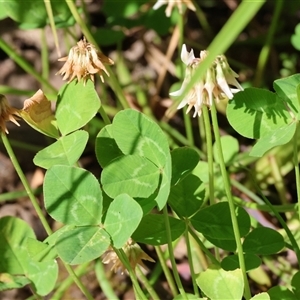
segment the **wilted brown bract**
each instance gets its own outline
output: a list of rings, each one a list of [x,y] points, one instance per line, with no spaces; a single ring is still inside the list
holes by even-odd
[[[53,115],[51,108],[51,104],[44,94],[40,88],[32,97],[26,100],[25,101],[23,107],[23,111],[27,112],[28,114],[34,122],[38,123],[44,120],[50,116]]]

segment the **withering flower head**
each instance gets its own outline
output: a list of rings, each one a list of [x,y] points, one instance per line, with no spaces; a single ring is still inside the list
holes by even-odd
[[[231,99],[233,98],[233,94],[243,90],[243,89],[236,79],[238,76],[230,67],[225,56],[220,54],[216,58],[210,68],[208,68],[204,77],[198,80],[179,105],[178,109],[182,108],[186,105],[188,105],[187,113],[194,107],[195,111],[193,116],[201,116],[202,106],[205,105],[211,108],[214,98],[218,103],[218,101],[226,98]],[[188,52],[185,45],[182,46],[181,58],[186,66],[186,71],[184,80],[180,90],[170,93],[171,96],[178,96],[182,95],[196,69],[206,57],[208,55],[207,51],[200,51],[200,58],[195,58],[193,50]],[[234,86],[236,88],[231,88],[230,86]]]
[[[152,262],[156,262],[142,250],[139,245],[130,238],[126,243],[124,247],[122,247],[128,259],[133,270],[135,270],[137,264],[147,270],[147,268],[144,264],[142,260],[147,260]],[[115,272],[121,270],[121,274],[123,274],[126,269],[124,265],[122,263],[113,249],[108,249],[105,253],[102,258],[102,262],[105,264],[111,263],[113,264],[111,270]]]
[[[108,77],[109,75],[104,65],[105,64],[112,65],[114,64],[113,60],[107,57],[103,54],[99,52],[93,44],[87,42],[85,38],[79,41],[76,46],[72,47],[69,52],[69,55],[65,57],[59,59],[59,61],[66,61],[62,68],[55,74],[63,74],[63,80],[69,79],[70,83],[76,76],[79,82],[83,78],[84,85],[89,78],[94,82],[94,74],[98,73],[103,83],[104,82],[103,71]]]
[[[184,13],[183,12],[183,5],[185,5],[191,10],[195,11],[196,9],[194,5],[191,0],[158,0],[153,7],[155,10],[159,8],[163,5],[167,4],[166,12],[166,16],[169,17],[171,16],[171,13],[175,5],[176,7],[177,5],[180,14]]]
[[[5,96],[1,94],[0,95],[0,129],[4,134],[4,132],[8,134],[9,133],[6,127],[6,123],[7,121],[11,121],[12,122],[18,126],[20,126],[19,124],[13,115],[18,115],[18,111],[17,109],[10,106]]]

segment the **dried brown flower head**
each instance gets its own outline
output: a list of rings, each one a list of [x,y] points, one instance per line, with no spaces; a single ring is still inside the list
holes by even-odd
[[[114,64],[113,60],[107,57],[103,54],[99,52],[93,44],[87,42],[85,38],[79,41],[76,46],[72,47],[69,52],[69,55],[65,57],[59,59],[59,61],[66,61],[62,68],[55,74],[63,74],[63,80],[69,79],[70,83],[76,76],[79,82],[83,78],[84,85],[89,78],[94,82],[94,74],[98,73],[103,83],[104,82],[103,71],[104,71],[108,77],[109,75],[104,65],[105,64],[112,65]]]
[[[142,250],[139,245],[130,238],[122,248],[124,251],[128,259],[133,270],[135,270],[137,264],[147,270],[148,269],[141,260],[147,260],[152,262],[156,262]],[[103,256],[101,261],[105,264],[111,263],[113,264],[111,270],[115,272],[121,270],[121,274],[123,274],[126,269],[112,248],[108,250],[107,250]]]
[[[18,111],[17,109],[10,106],[5,96],[1,94],[0,95],[0,129],[4,134],[4,132],[8,134],[9,133],[6,127],[6,124],[4,124],[8,121],[10,121],[12,122],[18,126],[20,126],[19,124],[13,115],[18,115]]]

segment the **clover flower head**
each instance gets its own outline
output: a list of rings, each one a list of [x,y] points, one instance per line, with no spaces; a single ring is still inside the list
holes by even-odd
[[[99,52],[93,44],[87,42],[85,38],[84,38],[78,42],[77,45],[71,48],[68,56],[57,59],[60,61],[66,61],[63,66],[56,74],[60,74],[63,76],[63,80],[69,79],[68,83],[72,81],[76,76],[79,82],[83,78],[84,85],[86,82],[89,78],[94,82],[94,74],[98,73],[103,83],[104,82],[103,71],[108,77],[109,75],[104,65],[105,64],[112,65],[114,64],[113,60],[107,57],[103,54]]]
[[[194,117],[201,116],[203,104],[209,107],[213,106],[213,101],[219,102],[223,98],[233,99],[233,94],[243,90],[243,89],[236,79],[238,76],[230,67],[225,56],[223,55],[218,55],[206,72],[205,76],[197,81],[181,102],[178,107],[179,110],[188,104],[187,114],[194,106],[195,111],[193,115]],[[208,51],[201,51],[199,58],[195,58],[193,50],[188,53],[185,43],[182,47],[181,55],[181,59],[186,66],[185,77],[180,90],[170,93],[171,96],[178,96],[182,95],[184,91],[195,71],[195,70],[208,55]]]
[[[183,5],[185,5],[191,10],[195,11],[196,9],[194,5],[191,0],[157,0],[157,1],[153,7],[154,11],[155,10],[159,8],[163,5],[167,4],[166,12],[166,16],[169,17],[170,17],[174,6],[176,5],[178,8],[180,14],[183,14]]]
[[[9,133],[6,127],[6,123],[7,121],[11,121],[12,122],[18,126],[20,126],[20,125],[17,121],[13,115],[18,115],[18,111],[17,109],[10,106],[5,96],[1,94],[0,95],[0,129],[4,134],[4,132],[8,134]]]
[[[142,267],[147,270],[148,269],[144,264],[142,260],[147,260],[152,262],[156,262],[142,250],[139,245],[130,238],[122,248],[124,251],[128,259],[133,270],[135,270],[136,266],[136,265],[140,265]],[[124,271],[127,271],[125,267],[118,257],[114,250],[111,248],[105,252],[102,258],[102,262],[105,264],[111,263],[113,264],[111,270],[115,272],[116,272],[120,270],[122,275],[123,273],[124,275]]]

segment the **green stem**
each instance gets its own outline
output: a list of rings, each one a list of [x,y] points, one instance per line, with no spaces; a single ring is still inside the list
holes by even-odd
[[[287,197],[286,199],[287,192],[281,172],[276,159],[276,156],[271,155],[270,154],[268,158],[270,162],[271,174],[271,175],[274,179],[274,184],[278,194],[280,201],[280,203],[285,204],[289,203],[288,202]]]
[[[116,253],[118,257],[127,270],[131,279],[135,292],[137,293],[136,298],[139,299],[143,300],[147,300],[147,299],[139,284],[134,271],[131,266],[127,257],[123,249],[122,248],[118,249],[114,248],[114,250]]]
[[[12,149],[6,134],[2,133],[1,132],[1,137],[5,148],[19,177],[36,212],[47,234],[50,235],[52,234],[52,231],[35,197],[33,192],[30,187],[26,178]],[[92,300],[93,300],[93,298],[85,287],[77,277],[72,268],[68,265],[64,263],[64,265],[67,270],[73,279],[73,280],[81,290],[83,292],[87,299]]]
[[[113,299],[118,300],[118,298],[114,292],[110,283],[106,276],[104,267],[100,259],[99,258],[96,262],[95,267],[95,271],[97,279],[102,290],[106,297],[106,299]]]
[[[199,292],[199,290],[196,281],[196,277],[194,268],[193,257],[191,249],[191,245],[189,235],[188,228],[188,224],[186,225],[185,234],[185,238],[187,250],[188,261],[191,275],[193,287],[194,293],[198,298],[200,297]]]
[[[139,266],[137,266],[136,269],[137,274],[139,279],[145,287],[149,294],[153,300],[160,300],[159,296],[157,294],[148,280],[141,270]]]
[[[163,253],[160,247],[161,246],[155,246],[156,253],[157,253],[160,264],[170,288],[174,298],[175,297],[179,294],[178,293],[177,288],[172,276],[168,267],[166,263],[166,257],[164,257]]]
[[[193,135],[192,124],[190,115],[186,113],[187,111],[186,107],[184,107],[183,112],[183,116],[186,134],[188,140],[190,145],[194,145],[194,139]],[[179,36],[178,46],[179,46],[178,52],[180,57],[181,50],[182,49],[180,49],[183,43],[184,31],[184,15],[180,15],[178,20]],[[180,68],[181,78],[184,78],[184,73],[185,71],[183,67],[183,64],[180,64]]]
[[[49,53],[47,44],[46,37],[45,29],[41,29],[41,52],[42,70],[42,77],[46,79],[49,78]]]
[[[17,173],[27,193],[28,197],[29,197],[34,208],[44,228],[48,235],[52,235],[52,231],[36,199],[33,192],[29,185],[24,173],[23,172],[15,155],[7,137],[5,133],[1,133],[1,137],[5,148]]]
[[[189,232],[195,240],[197,244],[198,244],[201,249],[211,261],[214,264],[218,266],[220,266],[220,263],[212,254],[205,246],[201,240],[200,240],[198,236],[190,226],[189,228]]]
[[[299,170],[298,151],[298,143],[297,143],[299,135],[299,124],[297,124],[295,134],[293,138],[293,160],[295,173],[296,181],[297,196],[298,210],[298,217],[300,220],[300,174]],[[300,262],[299,259],[298,261]]]
[[[41,76],[24,58],[17,54],[15,50],[0,37],[0,48],[14,61],[27,73],[34,77],[39,82],[53,92],[56,93],[57,91],[49,82],[49,81]]]
[[[294,235],[292,233],[284,220],[281,216],[275,209],[268,199],[265,196],[262,192],[255,180],[256,179],[253,179],[253,183],[256,189],[256,190],[260,192],[261,196],[270,209],[273,213],[279,222],[289,238],[293,248],[296,254],[298,262],[298,265],[300,265],[300,249],[296,240],[295,239]],[[298,203],[298,210],[299,208],[299,201]],[[300,189],[296,190],[299,191],[299,190]]]
[[[101,104],[99,111],[100,114],[105,124],[106,125],[112,124],[111,123],[111,122],[107,114],[102,105]]]
[[[189,145],[194,145],[194,141],[192,128],[192,124],[190,115],[186,113],[187,109],[188,108],[184,107],[183,112],[184,125],[186,133],[187,139],[189,141]]]
[[[213,149],[213,145],[211,127],[210,123],[208,109],[205,105],[202,109],[206,139],[207,156],[208,166],[209,186],[209,193],[210,205],[212,205],[215,203],[214,194],[214,166]],[[220,253],[218,247],[214,246],[215,253],[215,257],[216,255],[217,260],[220,260]]]
[[[58,57],[62,56],[61,55],[59,48],[57,32],[54,19],[51,3],[51,1],[44,0],[45,5],[48,17],[54,40],[55,45],[57,50]]]
[[[27,196],[27,192],[24,190],[20,191],[16,191],[0,194],[0,203],[6,201],[15,200],[20,198],[25,197]],[[33,190],[32,191],[34,195],[38,195],[41,194],[43,188],[39,187]]]
[[[166,131],[169,135],[183,145],[190,146],[192,146],[193,145],[189,143],[191,142],[183,135],[167,123],[166,124],[166,120],[164,121],[159,123],[160,127]]]
[[[176,283],[180,293],[184,299],[188,300],[188,298],[185,292],[181,281],[179,275],[177,268],[176,261],[175,263],[174,250],[172,244],[171,232],[168,214],[167,208],[166,204],[163,209],[163,213],[165,222],[167,239],[168,243],[168,249],[170,258],[171,266],[172,264],[172,269],[175,280]]]
[[[258,62],[256,69],[256,75],[254,79],[253,86],[261,86],[263,76],[268,59],[272,44],[273,39],[276,31],[276,28],[279,24],[279,19],[280,15],[283,5],[284,1],[282,0],[276,0],[278,1],[274,1],[275,5],[275,10],[273,15],[272,16],[272,21],[270,26],[268,30],[268,33],[265,44],[261,50],[259,57]]]
[[[198,119],[198,123],[199,133],[201,149],[206,156],[207,156],[207,148],[206,135],[204,122],[204,118],[196,118]]]
[[[55,292],[51,297],[51,300],[58,300],[62,299],[63,295],[68,288],[72,285],[74,281],[72,276],[68,276],[68,277],[63,280],[63,281],[59,283],[58,287]],[[81,277],[83,275],[87,273],[88,265],[89,267],[90,262],[89,262],[82,264],[75,269],[77,270],[74,271],[77,277]]]
[[[240,206],[254,209],[267,212],[273,212],[273,209],[277,211],[278,212],[294,212],[295,210],[296,205],[295,204],[273,205],[272,204],[272,209],[267,205],[265,203],[262,199],[250,190],[244,185],[237,181],[233,179],[231,179],[231,185],[235,187],[248,197],[248,198],[253,200],[255,203],[244,201],[236,197],[234,198],[234,202]],[[247,168],[244,169],[248,170]]]
[[[73,269],[68,265],[64,263],[64,265],[65,267],[72,279],[76,284],[82,292],[86,298],[86,299],[90,300],[94,300],[93,296],[90,293],[85,286],[80,280],[77,276]]]
[[[201,27],[207,36],[208,37],[210,38],[213,37],[213,32],[208,21],[207,20],[205,13],[202,10],[198,4],[197,1],[193,1],[193,3],[196,8],[196,9],[195,13],[201,26]]]
[[[244,293],[246,300],[250,300],[251,296],[249,284],[247,277],[244,256],[243,251],[237,218],[235,211],[235,207],[231,190],[229,177],[227,173],[226,166],[225,166],[223,153],[219,129],[215,104],[213,103],[211,110],[211,115],[213,128],[215,139],[219,160],[219,164],[221,171],[222,176],[224,183],[225,191],[227,199],[229,206],[230,212],[233,228],[235,239],[237,246],[237,251],[239,262],[240,267],[243,275],[245,292]]]
[[[214,194],[214,171],[213,156],[212,135],[210,122],[209,117],[208,110],[206,106],[205,105],[202,109],[203,117],[204,121],[204,125],[206,140],[207,155],[209,179],[209,187],[210,205],[214,204],[215,203]]]

